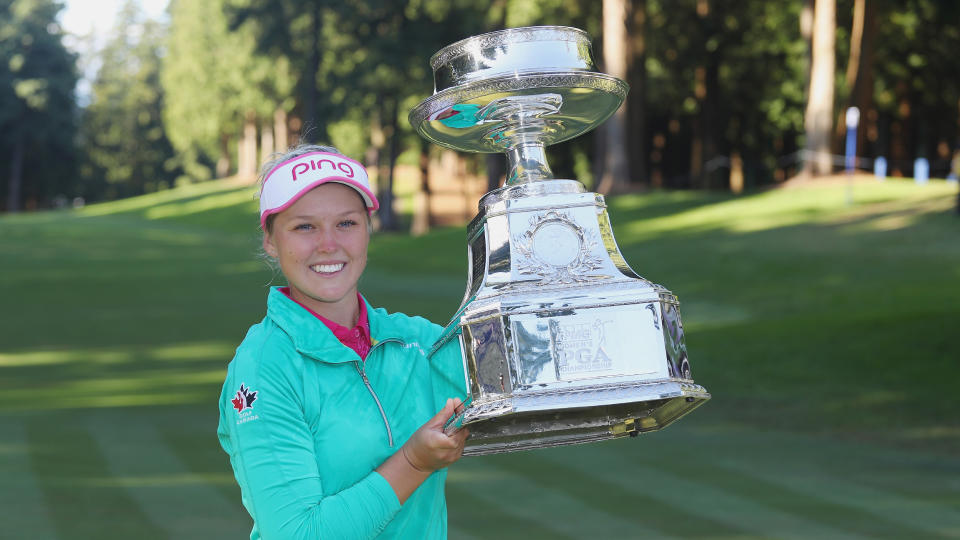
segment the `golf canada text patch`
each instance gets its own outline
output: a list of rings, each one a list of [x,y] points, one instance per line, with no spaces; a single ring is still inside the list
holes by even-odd
[[[252,411],[253,405],[257,398],[258,391],[253,391],[241,382],[240,388],[237,392],[235,397],[231,401],[239,416],[237,423],[238,425],[259,418]]]

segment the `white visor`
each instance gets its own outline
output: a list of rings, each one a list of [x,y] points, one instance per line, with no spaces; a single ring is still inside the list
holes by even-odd
[[[267,216],[281,212],[293,204],[303,195],[315,187],[328,182],[337,182],[353,188],[362,196],[369,213],[379,209],[379,202],[371,190],[368,177],[364,166],[358,162],[339,154],[318,151],[304,154],[283,162],[272,169],[265,177],[260,196],[260,216],[261,227],[265,230]]]

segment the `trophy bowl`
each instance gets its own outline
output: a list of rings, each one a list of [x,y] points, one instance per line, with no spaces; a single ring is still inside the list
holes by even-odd
[[[504,129],[519,128],[514,118],[522,112],[525,116],[524,128],[544,145],[556,144],[573,138],[592,129],[613,114],[625,98],[628,87],[623,81],[596,71],[589,36],[581,30],[564,27],[531,27],[503,30],[466,39],[446,47],[431,58],[435,79],[435,93],[412,110],[409,122],[422,136],[441,146],[469,152],[506,152],[519,135],[515,133],[503,133]]]
[[[554,178],[546,159],[545,147],[581,135],[608,119],[623,102],[628,88],[624,82],[596,71],[588,34],[568,27],[529,27],[494,32],[462,40],[440,50],[432,59],[436,92],[412,110],[409,121],[421,135],[436,144],[461,151],[506,153],[509,164],[506,184],[481,198],[478,213],[467,228],[468,279],[463,301],[430,354],[444,347],[459,347],[463,360],[467,406],[448,423],[470,428],[465,456],[589,442],[660,430],[705,402],[711,395],[692,379],[677,298],[668,290],[645,279],[631,269],[616,244],[603,195],[588,192],[577,180]]]

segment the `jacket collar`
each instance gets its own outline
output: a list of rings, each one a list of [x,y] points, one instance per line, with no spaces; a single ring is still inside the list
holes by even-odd
[[[267,317],[274,321],[292,340],[298,352],[324,362],[335,363],[360,361],[360,357],[351,349],[341,343],[331,330],[312,314],[280,291],[280,287],[271,287],[268,295],[267,306]],[[389,324],[383,310],[374,310],[367,300],[361,295],[366,307],[373,347],[385,340],[404,341]]]

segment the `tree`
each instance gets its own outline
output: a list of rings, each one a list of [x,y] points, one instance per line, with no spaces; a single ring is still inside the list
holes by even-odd
[[[843,116],[849,107],[857,107],[865,115],[873,106],[873,70],[875,42],[877,27],[877,1],[855,0],[854,3],[849,44],[849,53],[845,76],[846,106],[839,111],[834,148],[838,154],[843,153],[842,145],[845,122]],[[857,135],[858,141],[857,148],[863,150],[867,129],[859,129]]]
[[[73,56],[62,45],[63,33],[55,19],[62,6],[51,0],[0,0],[0,163],[7,165],[0,170],[0,181],[6,180],[5,198],[7,211],[17,212],[26,200],[28,207],[46,205],[57,195],[72,194],[75,156],[73,148],[75,108],[73,93],[77,79]]]
[[[817,175],[824,175],[832,173],[830,146],[834,108],[836,17],[836,0],[815,0],[814,15],[811,75],[805,118],[807,156],[805,170]]]
[[[866,110],[868,147],[874,155],[887,156],[893,175],[911,174],[914,158],[923,156],[931,160],[931,174],[938,176],[947,174],[952,153],[960,147],[960,79],[952,75],[956,70],[956,51],[960,49],[960,28],[955,22],[960,16],[960,3],[929,0],[911,0],[904,2],[882,2],[877,5],[877,19],[884,22],[878,25],[874,48],[874,110]]]
[[[165,127],[188,176],[193,179],[204,180],[216,175],[225,176],[232,168],[233,147],[231,143],[241,132],[248,114],[252,112],[254,124],[258,122],[266,140],[283,144],[286,139],[285,115],[292,107],[295,100],[291,97],[294,81],[287,57],[271,58],[257,52],[253,24],[230,30],[226,0],[213,0],[201,2],[175,0],[170,4],[171,24],[161,76],[166,103],[163,116]],[[264,156],[275,150],[272,143],[270,148],[262,148]]]
[[[795,151],[798,135],[802,133],[804,96],[803,43],[796,23],[801,6],[795,3],[785,5],[757,0],[732,3],[697,0],[672,1],[646,0],[644,13],[645,49],[645,145],[629,149],[631,155],[644,153],[650,158],[648,163],[651,185],[677,188],[726,186],[725,176],[738,162],[735,157],[742,156],[743,176],[748,185],[768,181],[778,167],[777,155]]]
[[[627,151],[627,107],[621,106],[606,123],[603,127],[604,131],[602,153],[597,159],[603,161],[602,172],[599,179],[598,191],[602,193],[621,192],[625,190],[629,180],[629,161]],[[627,68],[629,63],[630,45],[627,35],[627,28],[631,16],[628,0],[603,0],[603,54],[605,71],[609,74],[624,80],[628,78]]]
[[[166,136],[162,121],[164,102],[159,76],[164,29],[157,21],[145,20],[135,0],[127,0],[120,12],[110,38],[99,53],[102,63],[92,84],[92,101],[82,115],[81,143],[86,159],[82,171],[87,196],[95,198],[104,197],[110,199],[131,196],[172,186],[178,172],[172,147]]]

